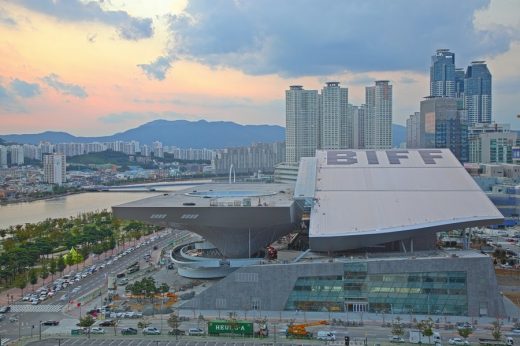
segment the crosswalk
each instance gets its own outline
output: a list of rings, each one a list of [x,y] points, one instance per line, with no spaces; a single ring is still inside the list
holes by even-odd
[[[19,305],[11,305],[11,311],[14,312],[34,312],[38,313],[45,312],[60,312],[63,308],[65,305],[54,304],[50,304],[46,305],[45,304],[39,305],[21,304],[17,304]]]

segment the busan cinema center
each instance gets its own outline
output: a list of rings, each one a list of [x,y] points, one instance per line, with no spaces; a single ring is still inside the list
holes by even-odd
[[[439,315],[504,316],[504,307],[498,288],[491,257],[472,250],[442,250],[437,248],[437,232],[460,230],[500,223],[504,218],[448,149],[419,150],[325,150],[316,152],[316,156],[301,159],[296,184],[207,184],[112,207],[116,216],[190,231],[192,235],[173,247],[171,257],[181,275],[192,278],[220,278],[182,306],[188,308],[234,310],[257,309],[275,311],[283,310],[406,313]],[[278,251],[278,258],[271,253],[281,244],[290,250]]]

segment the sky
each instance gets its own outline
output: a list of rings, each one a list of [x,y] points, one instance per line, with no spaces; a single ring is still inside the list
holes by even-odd
[[[349,103],[356,105],[364,103],[365,87],[381,79],[390,80],[394,88],[393,123],[404,124],[408,116],[419,109],[419,103],[429,92],[429,69],[431,58],[437,48],[448,48],[456,54],[456,66],[466,68],[473,60],[486,60],[493,77],[493,120],[519,129],[520,67],[520,0],[312,0],[0,0],[0,134],[64,131],[81,136],[110,135],[156,119],[184,120],[232,121],[242,124],[285,124],[285,91],[292,85],[303,85],[305,89],[321,89],[326,81],[338,81],[349,90]]]

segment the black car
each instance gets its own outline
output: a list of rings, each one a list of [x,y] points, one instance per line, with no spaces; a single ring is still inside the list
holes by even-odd
[[[11,309],[11,307],[9,306],[2,306],[4,307],[0,307],[0,313],[6,313],[10,311]]]
[[[116,325],[116,321],[114,320],[106,320],[104,321],[99,324],[99,326],[104,327],[111,327]]]
[[[121,334],[124,335],[136,335],[138,333],[137,329],[130,327],[129,327],[121,330]]]
[[[185,331],[183,330],[177,329],[173,329],[168,332],[169,335],[185,335]]]
[[[47,326],[55,326],[59,325],[59,321],[51,320],[46,321],[42,322],[42,325]]]

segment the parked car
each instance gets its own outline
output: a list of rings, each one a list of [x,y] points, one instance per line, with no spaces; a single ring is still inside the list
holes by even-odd
[[[11,307],[9,306],[4,306],[0,307],[0,313],[3,313],[1,314],[9,312],[11,309]]]
[[[57,326],[59,325],[59,321],[53,320],[49,320],[42,322],[42,325],[47,326]]]
[[[147,327],[143,329],[143,335],[160,335],[161,333],[161,332],[158,328],[154,327]]]
[[[114,320],[106,320],[104,321],[100,323],[99,322],[99,326],[104,327],[112,327],[116,325],[116,321]]]
[[[403,338],[396,335],[394,335],[390,337],[389,340],[392,343],[403,343],[406,341]]]
[[[103,328],[99,327],[92,327],[90,331],[93,334],[105,334],[105,330]]]
[[[455,337],[457,338],[450,338],[448,342],[451,345],[464,346],[468,346],[469,344],[470,343],[466,340],[461,338]]]
[[[121,330],[121,334],[124,335],[136,335],[138,332],[138,330],[134,328],[130,327],[126,328],[124,328]]]
[[[204,331],[202,329],[198,328],[190,328],[188,331],[188,335],[193,336],[200,336],[204,335]]]
[[[185,335],[185,331],[183,330],[177,329],[173,329],[168,332],[169,335]]]

